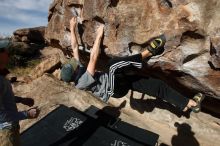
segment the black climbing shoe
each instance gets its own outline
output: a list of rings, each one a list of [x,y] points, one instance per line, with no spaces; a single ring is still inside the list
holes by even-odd
[[[154,56],[160,54],[161,50],[164,50],[164,46],[166,42],[166,38],[164,34],[161,35],[150,40],[148,46],[146,47],[149,52]]]

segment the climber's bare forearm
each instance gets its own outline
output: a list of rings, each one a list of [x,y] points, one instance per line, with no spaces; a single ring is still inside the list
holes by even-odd
[[[100,48],[101,38],[99,37],[100,38],[96,38],[96,41],[95,39],[94,45],[91,51],[90,57],[90,61],[91,60],[97,61],[99,56]]]
[[[76,37],[75,30],[73,30],[75,29],[71,30],[71,45],[73,53],[74,58],[77,60],[79,60],[79,48],[78,43]]]
[[[98,59],[99,55],[100,48],[101,38],[96,38],[94,45],[91,51],[89,65],[88,63],[87,71],[92,75],[96,74],[95,73],[96,64]]]
[[[76,29],[75,31],[77,25],[77,21],[76,17],[74,17],[70,20],[70,24],[71,38],[71,45],[73,53],[74,54],[72,54],[75,59],[78,60],[79,60],[79,48],[76,36],[76,31],[75,33]]]
[[[99,55],[100,49],[101,40],[103,35],[104,27],[104,25],[100,25],[98,29],[97,30],[97,34],[93,47],[91,51],[89,65],[88,63],[87,71],[92,75],[96,74],[95,73],[96,65]]]

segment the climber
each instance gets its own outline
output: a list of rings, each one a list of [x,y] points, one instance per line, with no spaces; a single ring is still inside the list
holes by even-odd
[[[1,146],[20,146],[19,129],[19,120],[37,118],[40,111],[37,107],[31,108],[30,109],[26,111],[18,112],[17,108],[16,103],[21,103],[30,107],[33,106],[34,102],[33,99],[27,98],[23,98],[14,96],[12,89],[12,87],[10,83],[5,77],[8,71],[5,67],[8,63],[9,59],[9,55],[10,51],[9,47],[10,41],[9,39],[0,39],[0,140]]]
[[[109,62],[109,69],[108,73],[100,72],[96,71],[96,65],[100,51],[101,40],[103,36],[104,32],[104,26],[105,25],[101,24],[96,31],[96,38],[92,49],[90,55],[90,60],[86,69],[80,62],[78,50],[78,45],[75,32],[75,29],[77,25],[77,21],[74,16],[70,21],[71,39],[71,43],[73,51],[73,57],[70,62],[65,64],[62,68],[61,73],[61,79],[66,82],[74,81],[76,88],[83,90],[87,90],[92,92],[95,96],[100,98],[102,101],[107,102],[110,97],[119,98],[125,96],[129,90],[137,91],[141,93],[147,94],[151,96],[158,97],[168,102],[183,111],[187,111],[190,109],[195,112],[199,112],[200,110],[201,101],[204,99],[204,95],[200,93],[196,94],[192,99],[187,98],[176,91],[170,87],[162,81],[151,77],[147,77],[135,74],[136,75],[128,74],[129,70],[141,69],[143,60],[152,56],[158,55],[164,47],[166,40],[164,35],[151,39],[145,49],[142,53],[127,57],[112,58]]]

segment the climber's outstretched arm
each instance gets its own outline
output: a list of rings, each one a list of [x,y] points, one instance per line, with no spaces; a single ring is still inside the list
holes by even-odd
[[[88,65],[87,70],[92,76],[96,73],[95,72],[96,65],[100,51],[100,45],[104,30],[104,25],[102,25],[104,24],[100,25],[96,32],[96,38],[92,49],[90,55],[90,60]]]
[[[79,58],[79,48],[78,43],[76,37],[76,31],[75,33],[76,29],[75,31],[77,24],[77,19],[78,18],[74,17],[70,20],[70,24],[71,38],[71,44],[73,52],[73,56],[76,60],[80,61]]]

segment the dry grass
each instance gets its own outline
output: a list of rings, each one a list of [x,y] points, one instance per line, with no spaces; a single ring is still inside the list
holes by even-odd
[[[41,59],[32,59],[34,60],[27,61],[25,66],[14,66],[9,68],[10,72],[17,76],[24,76],[29,74],[36,66],[37,65],[41,62]]]

